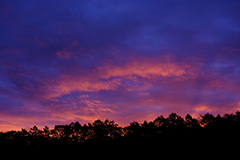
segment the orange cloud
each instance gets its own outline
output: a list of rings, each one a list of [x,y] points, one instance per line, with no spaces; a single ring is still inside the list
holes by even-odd
[[[146,78],[150,78],[154,76],[162,76],[164,77],[175,76],[177,77],[183,75],[187,73],[188,66],[183,66],[179,64],[172,62],[163,62],[157,63],[153,61],[136,61],[127,64],[123,66],[113,66],[107,65],[109,66],[103,66],[98,68],[103,74],[103,78],[119,77],[138,76]]]
[[[81,77],[77,78],[66,77],[60,81],[59,84],[55,85],[53,89],[54,89],[54,93],[56,93],[57,94],[52,94],[52,96],[59,96],[61,95],[70,93],[74,91],[89,92],[97,92],[101,90],[111,90],[116,89],[117,86],[120,85],[120,81],[119,79],[115,79],[110,81],[103,81],[92,79],[88,79],[82,80]]]
[[[187,64],[182,64],[172,61],[168,58],[160,56],[161,60],[138,58],[140,59],[130,61],[129,63],[119,66],[106,64],[102,66],[96,68],[90,71],[89,74],[81,75],[63,75],[57,78],[54,84],[51,81],[51,87],[49,87],[47,98],[51,98],[58,97],[62,95],[68,94],[74,91],[87,92],[98,92],[104,90],[115,90],[119,87],[124,87],[128,91],[138,91],[145,90],[152,87],[151,81],[162,77],[170,77],[176,80],[180,80],[194,74],[193,69]],[[124,84],[124,81],[130,81],[135,82],[130,84]],[[150,79],[150,81],[143,79]]]
[[[204,106],[195,107],[194,110],[198,112],[209,112],[213,111],[213,108],[208,106],[206,106],[202,105]]]
[[[130,62],[122,65],[106,64],[92,69],[87,73],[81,74],[81,68],[79,74],[72,74],[71,70],[67,73],[63,74],[56,78],[44,81],[46,91],[43,93],[47,93],[38,101],[40,102],[51,101],[44,103],[44,110],[51,118],[44,117],[44,121],[51,121],[61,123],[67,123],[78,120],[85,123],[98,119],[111,118],[111,115],[118,115],[122,111],[124,114],[126,107],[132,108],[139,107],[142,109],[142,117],[149,119],[154,116],[157,108],[162,108],[158,106],[171,106],[167,108],[174,108],[177,102],[179,107],[187,98],[181,98],[185,95],[178,94],[183,87],[175,87],[173,92],[171,87],[168,87],[169,92],[159,93],[154,92],[154,94],[149,90],[157,84],[162,85],[173,86],[177,80],[181,86],[183,81],[178,81],[180,80],[189,78],[196,73],[193,71],[199,69],[195,66],[191,66],[186,63],[178,63],[166,57],[160,60],[139,58],[134,60],[129,60]],[[91,97],[91,93],[85,93],[90,92],[108,91],[112,90],[122,92],[118,89],[123,89],[127,92],[132,92],[134,97],[124,95],[120,92],[120,96],[121,101],[107,102],[109,101],[98,98]],[[81,92],[78,96],[71,99],[66,98],[61,96],[69,94],[76,91]],[[153,115],[149,117],[143,116],[146,112],[145,107],[150,106],[155,111],[146,113]],[[32,119],[29,117],[27,121],[30,122],[39,121],[36,119]],[[128,115],[136,115],[131,110]],[[183,95],[176,99],[176,95]],[[203,109],[197,107],[195,111]],[[25,119],[20,121],[25,123]],[[128,117],[125,121],[128,123]],[[170,109],[166,111],[170,113]],[[20,117],[16,117],[17,120]]]

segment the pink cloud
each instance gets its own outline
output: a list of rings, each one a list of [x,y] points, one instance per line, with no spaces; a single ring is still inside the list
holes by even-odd
[[[80,77],[69,78],[67,77],[62,77],[62,78],[58,84],[53,87],[54,92],[56,93],[55,96],[59,96],[64,94],[68,94],[74,91],[87,92],[97,92],[103,90],[113,90],[117,88],[120,84],[120,79],[116,79],[109,81],[104,81],[93,79],[83,79]],[[98,78],[97,76],[96,78]]]
[[[158,61],[151,59],[137,59],[139,60],[134,60],[122,66],[109,65],[98,67],[98,70],[103,74],[102,77],[107,79],[113,77],[130,77],[139,76],[145,78],[150,78],[158,76],[169,77],[176,77],[181,76],[187,73],[189,66],[185,65],[185,66],[182,65],[168,60],[166,61]]]
[[[167,78],[171,78],[175,80],[182,80],[192,76],[195,73],[192,71],[197,69],[187,64],[183,64],[172,61],[165,57],[161,57],[161,62],[153,59],[146,59],[148,60],[142,58],[136,59],[125,64],[120,66],[116,65],[103,64],[102,66],[96,68],[91,70],[86,74],[83,75],[79,74],[72,75],[64,74],[51,81],[56,83],[51,83],[49,89],[48,94],[49,98],[58,97],[62,95],[68,94],[74,91],[85,92],[97,92],[105,90],[116,90],[123,87],[129,91],[143,91],[148,89],[153,86],[153,81],[158,80],[165,77]]]
[[[82,68],[78,68],[74,71],[62,72],[59,76],[47,78],[43,80],[38,80],[42,85],[36,88],[25,89],[30,91],[39,90],[34,95],[34,101],[28,101],[29,105],[34,104],[41,104],[41,108],[36,108],[26,107],[26,110],[37,112],[38,109],[45,112],[48,116],[43,118],[41,123],[48,122],[69,123],[72,121],[79,121],[82,123],[87,123],[99,118],[104,119],[108,118],[113,119],[121,125],[126,125],[134,120],[140,121],[147,120],[152,120],[160,114],[167,116],[172,112],[176,112],[183,115],[190,113],[197,115],[197,113],[210,112],[235,111],[237,106],[233,103],[229,103],[226,110],[224,106],[226,103],[219,102],[224,98],[232,98],[226,93],[231,93],[239,91],[237,84],[227,77],[224,77],[219,73],[215,71],[203,71],[202,69],[206,64],[193,57],[176,62],[172,57],[162,56],[164,57],[146,58],[141,57],[133,59],[129,59],[126,63],[122,64],[104,63],[100,66],[99,65],[86,71]],[[23,124],[30,127],[37,121],[41,121],[41,117],[35,116],[34,118],[28,117],[26,120],[16,116],[12,118],[20,122],[17,124],[12,123],[11,125],[19,126]]]
[[[209,112],[213,111],[213,108],[208,106],[198,106],[200,107],[196,107],[193,109],[199,113],[204,112]]]

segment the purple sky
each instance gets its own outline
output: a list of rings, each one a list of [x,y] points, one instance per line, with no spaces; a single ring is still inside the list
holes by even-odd
[[[215,114],[231,113],[240,110],[240,0],[60,0],[39,0],[35,1],[29,0],[0,0],[0,131],[25,128],[29,128],[35,125],[42,127],[46,125],[51,128],[56,124],[68,124],[73,121],[78,121],[82,124],[98,119],[107,119],[114,120],[121,125],[126,125],[133,121],[152,120],[160,115],[168,116],[172,111],[183,116],[189,113],[195,116],[208,112]]]

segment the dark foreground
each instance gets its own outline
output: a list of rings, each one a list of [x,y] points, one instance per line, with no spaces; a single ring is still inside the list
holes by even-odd
[[[119,127],[118,124],[113,121],[105,120],[106,121],[97,120],[92,123],[82,125],[77,122],[66,125],[57,125],[52,131],[46,126],[42,131],[35,126],[29,130],[23,129],[20,131],[12,131],[4,133],[0,133],[0,141],[1,153],[15,153],[11,155],[23,154],[27,155],[30,154],[41,155],[52,154],[55,156],[59,156],[67,154],[68,156],[78,154],[88,154],[88,156],[106,155],[113,154],[117,156],[121,156],[124,154],[134,154],[139,156],[151,153],[151,155],[173,152],[172,156],[179,152],[182,153],[208,153],[220,149],[225,151],[230,150],[234,152],[234,150],[239,150],[240,134],[240,112],[236,112],[235,114],[226,114],[223,116],[217,115],[216,117],[210,114],[205,114],[199,119],[194,119],[188,114],[184,119],[173,112],[167,118],[160,116],[153,121],[140,124],[137,122],[133,122],[129,125],[125,127]]]

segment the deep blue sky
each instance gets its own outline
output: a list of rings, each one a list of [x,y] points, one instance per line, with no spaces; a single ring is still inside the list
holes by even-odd
[[[126,125],[132,121],[152,120],[160,114],[167,115],[174,111],[183,116],[188,113],[196,116],[208,112],[215,114],[232,113],[240,109],[240,0],[99,0],[40,0],[36,1],[28,0],[0,0],[0,130],[4,131],[14,129],[27,128],[37,125],[41,127],[45,125],[52,127],[56,124],[66,124],[76,120],[83,124],[98,119],[111,119],[122,125]]]

